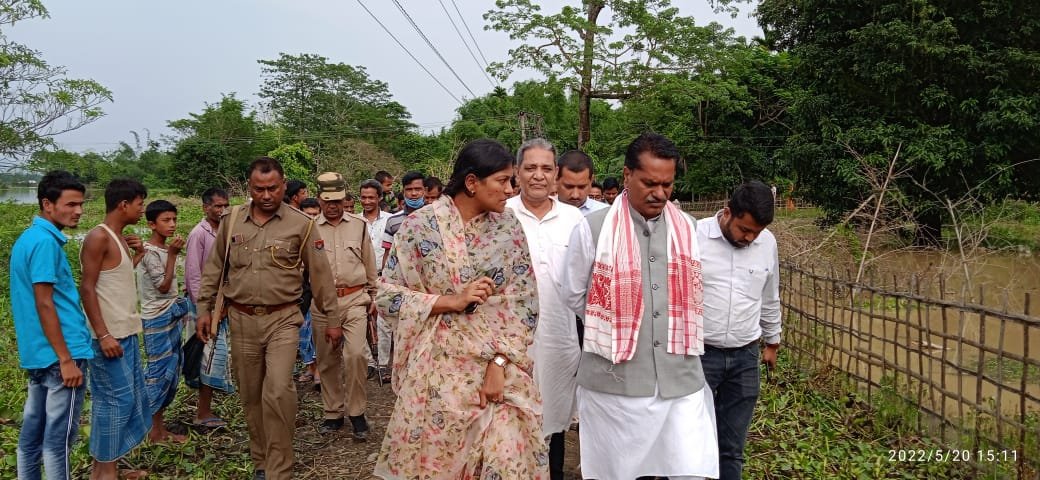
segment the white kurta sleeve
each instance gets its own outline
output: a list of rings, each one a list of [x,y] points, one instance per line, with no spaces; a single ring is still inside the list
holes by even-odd
[[[594,259],[595,241],[592,237],[592,233],[588,222],[584,219],[575,226],[571,234],[567,259],[559,267],[561,271],[559,277],[562,281],[562,297],[566,305],[579,317],[584,318],[586,296]]]

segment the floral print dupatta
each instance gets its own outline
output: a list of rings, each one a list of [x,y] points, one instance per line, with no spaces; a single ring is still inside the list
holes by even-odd
[[[464,223],[451,197],[445,197],[411,214],[402,224],[384,270],[377,300],[378,308],[395,330],[393,389],[398,396],[374,473],[385,478],[479,478],[484,479],[547,478],[547,449],[541,435],[541,404],[531,373],[533,367],[527,351],[534,338],[538,309],[535,279],[527,244],[521,225],[511,212],[483,214]],[[494,294],[472,314],[458,313],[430,314],[438,296],[457,293],[482,274],[495,280]],[[505,354],[513,363],[506,367],[504,402],[480,409],[478,392],[488,363],[495,353]]]

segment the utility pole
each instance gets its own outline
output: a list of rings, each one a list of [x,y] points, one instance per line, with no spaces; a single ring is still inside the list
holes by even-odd
[[[518,115],[519,123],[521,138],[521,144],[527,140],[526,131],[526,112],[521,111]]]
[[[525,112],[520,112],[518,115],[520,134],[521,134],[521,144],[531,138],[544,138],[544,125],[542,115]]]

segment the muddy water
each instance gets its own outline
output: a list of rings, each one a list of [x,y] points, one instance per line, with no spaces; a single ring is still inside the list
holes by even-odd
[[[952,302],[969,297],[966,284],[972,284],[971,303],[982,299],[985,304],[964,306],[908,300],[905,294],[891,295],[849,287],[845,281],[829,281],[790,271],[782,280],[790,340],[815,328],[814,334],[802,338],[819,358],[878,385],[885,378],[897,377],[897,387],[939,418],[983,418],[993,422],[995,410],[1001,411],[1003,428],[1011,428],[1006,419],[1020,419],[1023,413],[1040,412],[1040,318],[1024,314],[1026,297],[1036,298],[1040,276],[1040,265],[1034,257],[1011,255],[991,255],[983,261],[969,264],[968,273],[953,267],[948,257],[932,253],[883,257],[864,284],[883,285],[884,290],[926,297],[942,296]],[[832,276],[829,267],[825,273],[816,268],[816,275]],[[844,277],[844,271],[833,276]]]
[[[1040,300],[1040,255],[1004,251],[973,256],[963,263],[956,252],[917,251],[881,255],[872,265],[871,274],[885,285],[893,285],[897,278],[902,291],[908,290],[907,284],[917,282],[921,294],[970,303],[980,304],[1000,310],[1018,313],[1025,313],[1027,293],[1031,301]],[[1030,305],[1031,314],[1039,312],[1036,305]]]

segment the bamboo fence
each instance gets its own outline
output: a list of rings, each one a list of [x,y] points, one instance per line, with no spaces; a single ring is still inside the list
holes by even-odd
[[[1023,479],[1040,478],[1040,354],[1040,318],[1031,315],[1029,294],[1013,312],[1007,304],[997,308],[955,300],[943,281],[928,286],[911,272],[884,279],[870,278],[856,284],[852,272],[825,271],[786,263],[781,266],[782,301],[784,310],[784,344],[800,368],[839,368],[872,405],[898,405],[915,433],[936,439],[978,472],[1002,478],[1013,475]],[[987,298],[980,286],[977,299]]]

